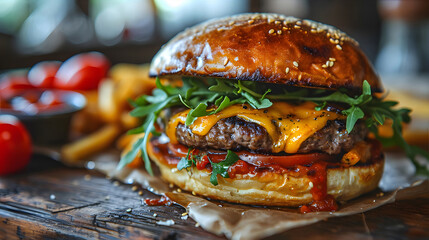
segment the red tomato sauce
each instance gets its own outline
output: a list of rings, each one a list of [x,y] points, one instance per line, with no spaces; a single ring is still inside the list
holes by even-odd
[[[26,113],[27,114],[35,114],[48,112],[63,108],[67,104],[61,99],[61,95],[59,92],[48,90],[26,90],[24,91],[17,91],[13,94],[8,94],[9,98],[1,98],[0,103],[1,103],[0,108],[2,109],[9,110]]]
[[[301,213],[315,212],[320,211],[335,211],[339,208],[333,196],[329,195],[327,192],[327,162],[319,162],[313,164],[305,169],[306,174],[310,179],[313,184],[313,186],[310,191],[313,198],[313,202],[302,206],[300,209]]]
[[[164,196],[163,196],[159,199],[155,199],[147,198],[143,200],[146,205],[151,206],[168,206],[172,204],[172,202],[168,197]]]
[[[327,211],[332,212],[338,210],[338,205],[336,202],[335,198],[331,195],[326,195],[326,197],[322,200],[317,201],[315,200],[312,202],[308,204],[301,206],[300,211],[301,213],[318,212],[323,211]]]
[[[230,178],[234,178],[237,176],[235,175],[246,174],[256,174],[258,167],[248,163],[242,160],[238,160],[237,162],[228,169],[228,174]]]

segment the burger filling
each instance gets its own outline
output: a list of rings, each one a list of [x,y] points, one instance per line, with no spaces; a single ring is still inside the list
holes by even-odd
[[[219,120],[210,130],[207,135],[199,135],[192,132],[191,128],[183,124],[179,124],[176,129],[177,142],[189,147],[202,149],[237,150],[250,150],[263,153],[268,153],[272,152],[273,142],[266,129],[255,123],[246,121],[237,117],[232,117]],[[356,143],[364,140],[368,133],[368,129],[362,121],[358,122],[351,133],[346,132],[345,120],[329,120],[326,125],[303,142],[299,148],[297,153],[307,153],[317,151],[325,152],[329,154],[339,154],[343,152],[351,150]]]
[[[166,164],[174,166],[181,170],[196,167],[191,171],[212,171],[211,181],[214,186],[218,184],[217,175],[230,178],[259,175],[269,172],[304,175],[309,177],[314,185],[312,192],[314,201],[310,204],[302,207],[300,211],[305,212],[324,210],[332,211],[338,209],[334,198],[327,193],[326,172],[327,167],[346,167],[357,164],[359,161],[366,162],[377,148],[372,141],[365,140],[369,131],[363,121],[358,121],[350,133],[346,129],[346,121],[344,117],[339,111],[315,110],[316,104],[308,102],[297,104],[291,104],[283,102],[274,102],[271,107],[264,109],[254,109],[246,104],[233,105],[216,114],[201,117],[186,127],[185,121],[189,110],[180,111],[169,118],[167,122],[165,131],[169,139],[168,143],[160,144],[157,139],[152,140],[152,145]],[[373,156],[380,156],[380,152]]]

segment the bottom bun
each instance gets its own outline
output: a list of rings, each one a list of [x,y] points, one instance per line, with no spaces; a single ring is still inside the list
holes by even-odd
[[[215,186],[210,183],[210,178],[211,172],[207,170],[197,170],[194,166],[192,169],[179,171],[176,167],[172,167],[164,163],[166,162],[163,155],[159,152],[154,151],[152,144],[148,144],[148,151],[150,158],[159,166],[162,176],[165,180],[178,186],[182,189],[195,192],[196,194],[219,200],[244,204],[274,206],[299,206],[310,203],[314,200],[310,191],[313,185],[310,179],[307,175],[301,176],[296,176],[295,172],[285,173],[278,173],[266,171],[261,174],[237,174],[234,179],[217,176],[219,185]],[[339,201],[343,201],[351,199],[373,190],[377,187],[382,175],[384,164],[384,160],[382,156],[371,164],[360,166],[344,167],[332,168],[327,170],[327,192]]]

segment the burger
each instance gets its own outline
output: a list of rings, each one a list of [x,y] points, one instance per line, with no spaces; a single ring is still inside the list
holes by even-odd
[[[152,173],[150,159],[158,166],[163,179],[195,194],[219,200],[252,205],[301,206],[301,212],[322,211],[335,211],[338,207],[337,202],[351,199],[375,189],[382,175],[384,163],[384,158],[379,140],[401,143],[401,122],[409,121],[407,109],[393,109],[395,102],[386,101],[375,93],[382,92],[381,83],[371,64],[355,40],[336,28],[322,23],[274,14],[243,14],[225,18],[212,20],[190,28],[180,33],[162,47],[151,63],[150,75],[157,78],[157,87],[150,96],[139,97],[133,103],[135,108],[131,114],[144,120],[142,126],[132,131],[146,133],[134,143],[132,150],[122,158],[120,165],[124,166],[133,161],[135,156],[141,156],[148,171]],[[386,119],[390,119],[395,133],[390,139],[383,139],[378,135],[377,126],[384,124]]]

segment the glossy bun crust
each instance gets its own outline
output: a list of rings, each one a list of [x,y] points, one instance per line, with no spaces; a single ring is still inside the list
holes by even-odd
[[[364,79],[368,81],[374,91],[381,91],[382,87],[379,79],[367,58],[359,48],[358,43],[347,35],[334,27],[308,20],[304,20],[275,14],[244,14],[225,18],[212,20],[188,29],[180,33],[166,44],[153,59],[150,71],[150,76],[186,76],[215,77],[291,85],[305,87],[312,87],[332,89],[343,87],[353,90],[361,90]]]
[[[207,170],[198,170],[194,167],[188,171],[178,171],[176,167],[173,167],[163,164],[163,155],[154,151],[151,144],[148,144],[148,151],[150,158],[158,165],[162,176],[165,180],[178,186],[182,189],[195,192],[196,194],[219,200],[244,204],[274,206],[300,206],[312,202],[310,178],[306,176],[296,177],[292,175],[267,172],[264,174],[255,176],[247,175],[238,175],[233,179],[218,177],[219,184],[215,186],[210,183],[210,177],[211,173]],[[349,200],[376,189],[381,178],[385,161],[381,155],[380,159],[376,159],[372,164],[363,166],[355,166],[344,168],[340,168],[328,169],[327,175],[328,193],[335,197],[336,200],[341,201]]]

